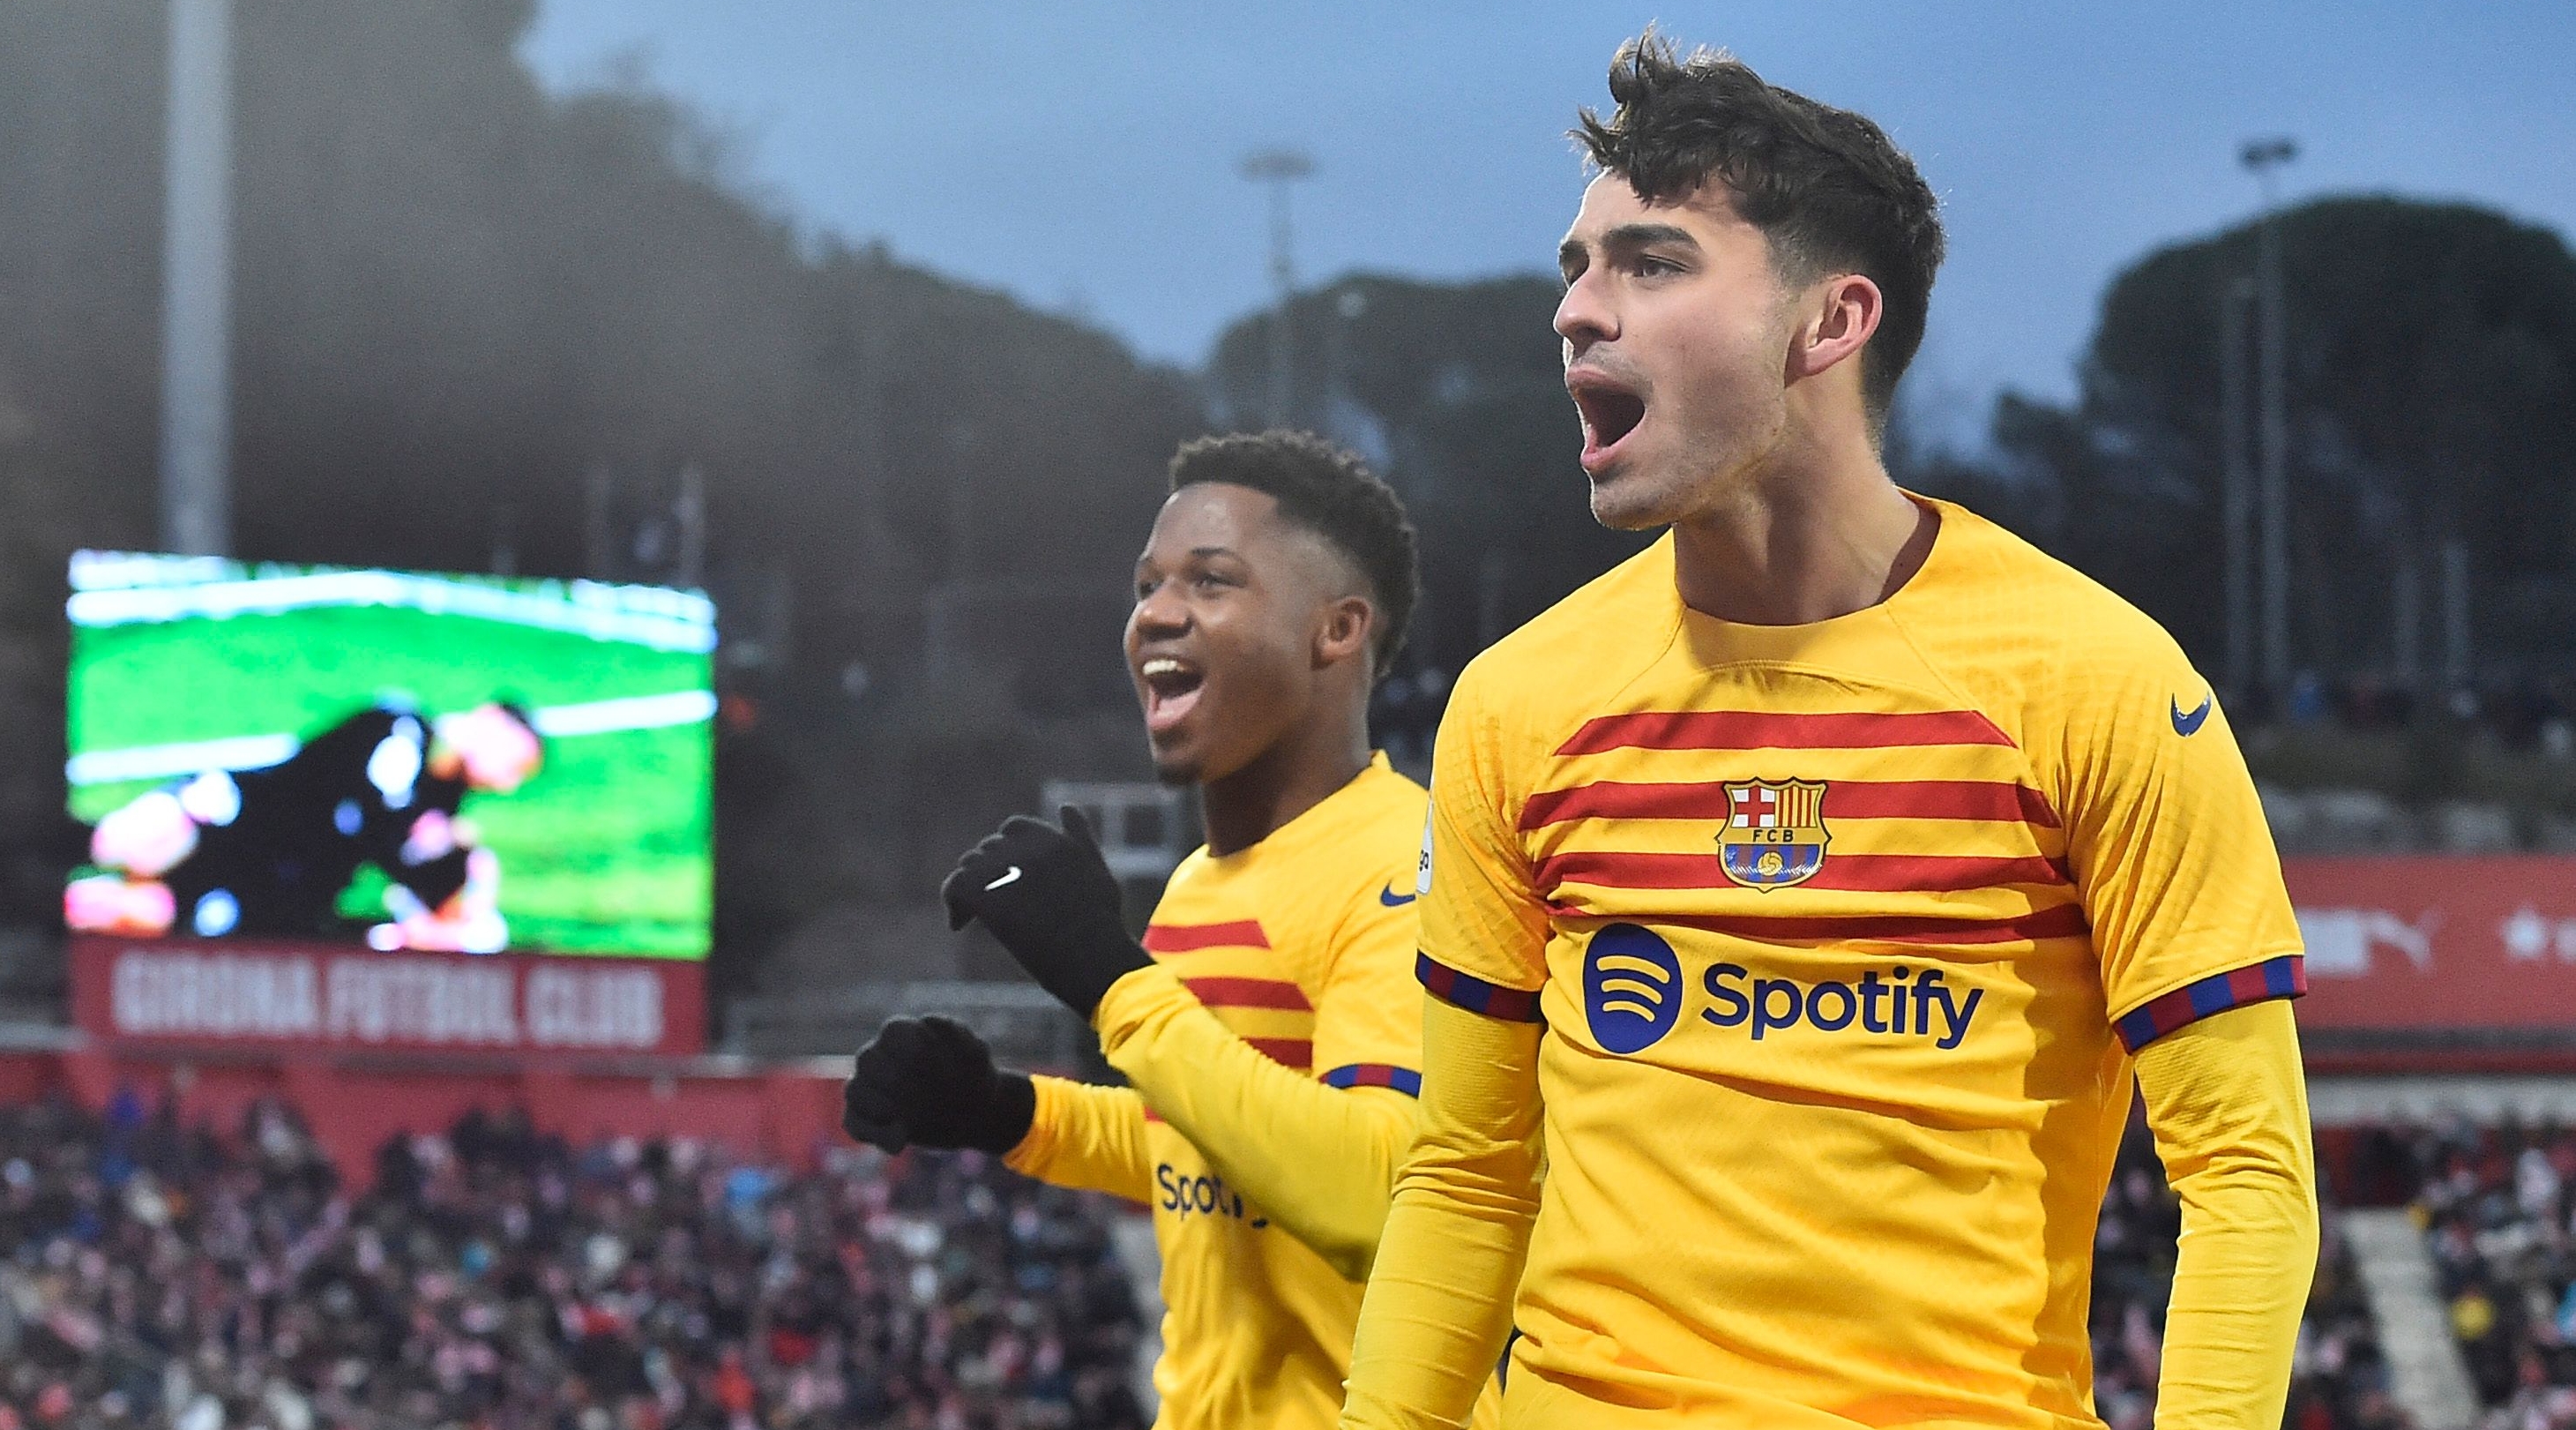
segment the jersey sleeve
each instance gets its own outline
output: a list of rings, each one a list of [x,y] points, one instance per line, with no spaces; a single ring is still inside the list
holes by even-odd
[[[1091,1085],[1043,1075],[1031,1077],[1036,1098],[1030,1130],[1003,1160],[1012,1170],[1056,1186],[1102,1191],[1144,1204],[1152,1200],[1151,1158],[1147,1148],[1143,1099],[1134,1089]]]
[[[1542,1157],[1537,1072],[1541,1029],[1476,1015],[1426,999],[1424,1013],[1427,1071],[1421,1128],[1396,1189],[1356,1328],[1342,1424],[1345,1430],[1420,1430],[1494,1423],[1490,1391],[1481,1410],[1478,1397],[1506,1344],[1513,1304],[1537,1211]]]
[[[1504,721],[1487,681],[1472,664],[1454,693],[1437,737],[1428,821],[1416,884],[1420,899],[1420,979],[1433,996],[1458,1007],[1510,1021],[1537,1021],[1537,991],[1546,980],[1547,912],[1520,836]]]
[[[2211,690],[2160,630],[2070,663],[2064,793],[2070,864],[2093,932],[2110,1019],[2132,1053],[2172,1030],[2228,1008],[2305,993],[2300,939],[2275,850],[2248,768]]]
[[[1125,974],[1105,994],[1096,1015],[1105,1056],[1202,1155],[1260,1204],[1269,1216],[1351,1281],[1365,1279],[1376,1252],[1398,1166],[1416,1128],[1414,1100],[1376,1084],[1339,1091],[1272,1059],[1226,1028],[1166,966],[1157,964]]]
[[[2264,1430],[2281,1424],[2304,1309],[2316,1264],[2320,1226],[2310,1122],[2295,1026],[2287,1006],[2275,1003],[2235,1010],[2195,1023],[2150,1046],[2137,1060],[2137,1078],[2156,1145],[2182,1207],[2182,1225],[2163,1340],[2155,1423],[2167,1430]]]
[[[1383,1087],[1417,1098],[1421,1088],[1421,991],[1413,977],[1419,924],[1415,869],[1400,855],[1377,870],[1330,937],[1330,958],[1316,999],[1313,1062],[1318,1080],[1337,1088]]]

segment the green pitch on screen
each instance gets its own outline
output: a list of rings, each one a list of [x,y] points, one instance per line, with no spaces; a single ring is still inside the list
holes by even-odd
[[[73,755],[286,732],[306,737],[383,696],[402,698],[437,716],[506,696],[534,709],[710,689],[709,655],[450,612],[368,605],[320,605],[279,611],[73,627],[68,744]],[[513,950],[703,958],[711,939],[710,730],[699,722],[549,737],[541,773],[512,794],[470,793],[462,805],[502,864],[501,903]],[[71,811],[88,823],[166,778],[74,784]],[[352,917],[381,918],[382,880],[369,869],[342,900]]]

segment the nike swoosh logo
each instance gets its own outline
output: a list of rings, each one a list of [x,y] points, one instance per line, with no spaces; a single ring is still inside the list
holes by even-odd
[[[1009,867],[1005,873],[983,886],[986,892],[994,891],[1018,881],[1022,876],[1022,869],[1015,865]]]
[[[2186,713],[2179,707],[2178,696],[2172,700],[2170,714],[2172,727],[2179,736],[2188,737],[2194,734],[2202,727],[2213,708],[2215,697],[2205,696],[2202,702],[2193,711]]]
[[[1390,881],[1378,896],[1381,904],[1387,907],[1400,907],[1415,901],[1418,895],[1414,894],[1396,895]]]

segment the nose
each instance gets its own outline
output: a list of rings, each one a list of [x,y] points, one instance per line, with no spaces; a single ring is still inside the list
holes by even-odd
[[[1137,640],[1169,639],[1187,634],[1191,626],[1188,605],[1175,590],[1176,582],[1162,581],[1139,599],[1131,613],[1130,628]]]
[[[1554,315],[1553,328],[1564,341],[1569,361],[1596,343],[1617,337],[1617,319],[1596,266],[1568,285]]]

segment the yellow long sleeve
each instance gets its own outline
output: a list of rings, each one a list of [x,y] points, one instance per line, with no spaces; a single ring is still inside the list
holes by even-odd
[[[1506,1342],[1514,1296],[1537,1208],[1541,1143],[1537,1072],[1540,1025],[1492,1019],[1426,998],[1422,1128],[1398,1181],[1378,1263],[1363,1301],[1342,1423],[1346,1430],[1413,1430],[1464,1425]]]
[[[1151,1162],[1147,1147],[1143,1101],[1134,1089],[1097,1086],[1046,1076],[1032,1077],[1037,1103],[1029,1132],[1003,1159],[1014,1171],[1061,1187],[1102,1191],[1142,1203],[1153,1200]]]
[[[2137,1054],[2137,1076],[2160,1157],[2182,1205],[2182,1232],[2166,1325],[2156,1421],[2159,1430],[2271,1430],[2281,1422],[2296,1338],[2316,1263],[2319,1221],[2308,1108],[2291,1005],[2276,1000],[2223,1011],[2155,1040]]]
[[[1105,1054],[1165,1120],[1181,1132],[1228,1180],[1258,1202],[1263,1212],[1353,1281],[1366,1279],[1379,1244],[1398,1164],[1415,1131],[1416,1105],[1406,1094],[1375,1088],[1334,1089],[1271,1060],[1223,1025],[1168,968],[1156,965],[1127,974],[1109,989],[1095,1016]]]

